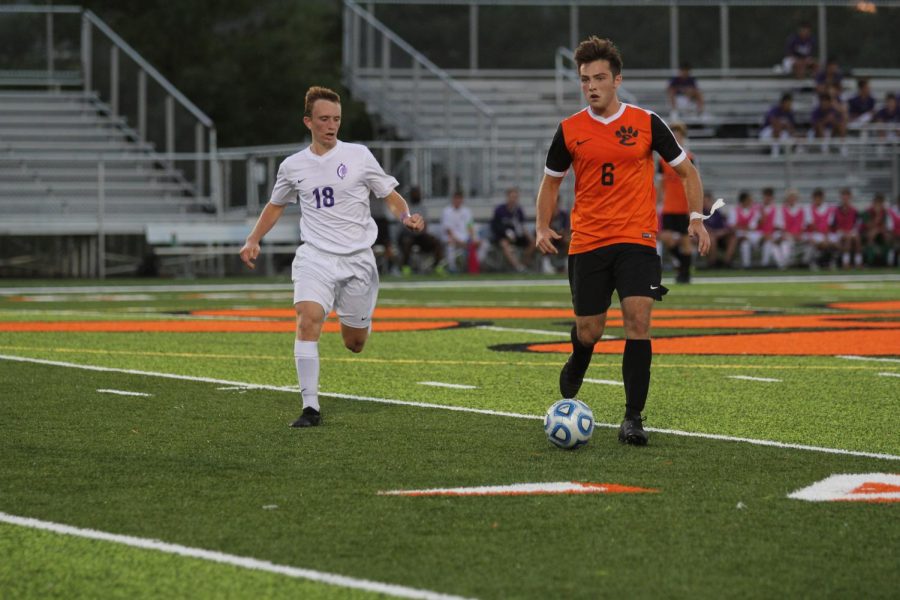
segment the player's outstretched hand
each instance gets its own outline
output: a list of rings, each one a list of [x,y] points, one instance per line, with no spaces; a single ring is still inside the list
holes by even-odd
[[[260,252],[260,246],[258,242],[252,242],[248,240],[244,245],[240,251],[240,257],[243,263],[247,265],[251,269],[255,269],[255,263],[254,263]]]
[[[690,221],[688,228],[688,232],[692,239],[698,240],[698,251],[701,256],[706,256],[710,246],[710,240],[709,235],[701,219],[695,219]]]
[[[536,237],[535,244],[536,248],[544,254],[558,254],[558,250],[553,241],[561,239],[561,235],[553,230],[549,227],[538,227],[536,230]]]
[[[419,213],[415,213],[405,218],[402,222],[405,227],[412,231],[416,232],[420,232],[424,230],[425,226],[425,221],[423,217]]]

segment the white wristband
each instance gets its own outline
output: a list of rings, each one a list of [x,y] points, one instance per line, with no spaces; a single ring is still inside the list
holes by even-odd
[[[709,215],[704,215],[699,212],[691,212],[690,216],[690,220],[700,219],[701,220],[705,220],[711,217],[717,210],[725,205],[724,199],[718,198],[711,207]]]

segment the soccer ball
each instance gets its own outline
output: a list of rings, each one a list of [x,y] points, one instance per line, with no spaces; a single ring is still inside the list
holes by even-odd
[[[560,448],[569,449],[575,449],[584,445],[590,440],[594,427],[594,420],[592,411],[589,406],[580,400],[572,399],[563,399],[554,403],[548,410],[544,418],[544,430],[549,441]]]

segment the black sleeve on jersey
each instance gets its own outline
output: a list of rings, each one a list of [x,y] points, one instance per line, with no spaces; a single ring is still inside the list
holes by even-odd
[[[651,116],[652,150],[656,151],[664,160],[668,163],[680,156],[683,151],[672,132],[659,116],[654,113]]]
[[[548,152],[546,162],[546,167],[555,172],[564,172],[572,165],[572,158],[566,146],[562,126],[560,123],[555,134]]]

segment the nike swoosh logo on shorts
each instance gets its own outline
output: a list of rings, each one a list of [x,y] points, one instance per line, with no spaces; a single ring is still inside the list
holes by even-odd
[[[658,286],[650,285],[650,289],[653,290],[655,290],[659,288],[661,286]]]

